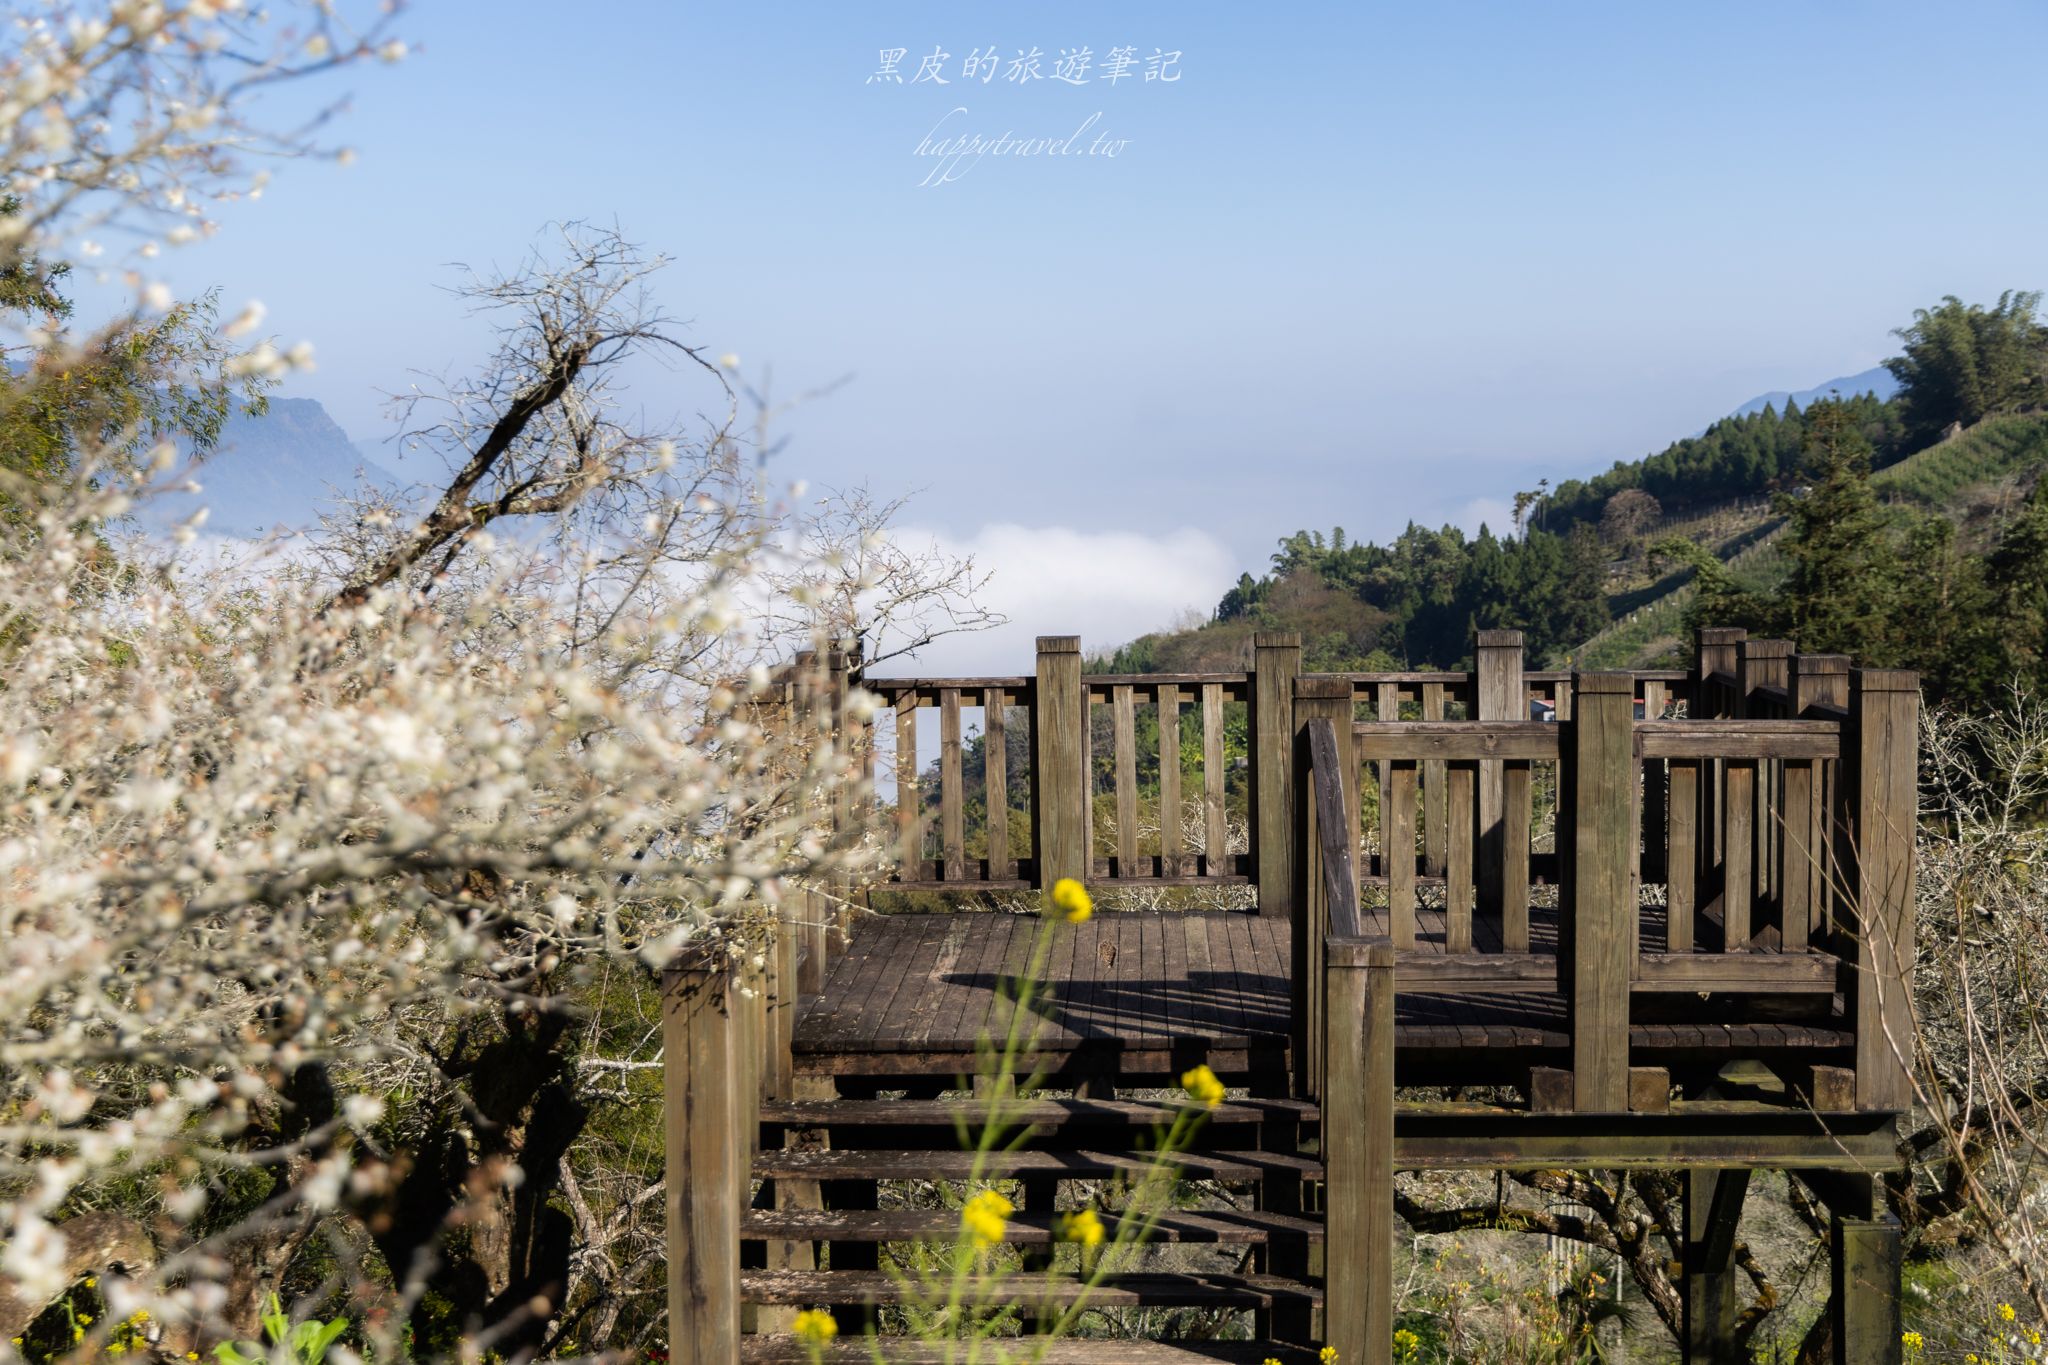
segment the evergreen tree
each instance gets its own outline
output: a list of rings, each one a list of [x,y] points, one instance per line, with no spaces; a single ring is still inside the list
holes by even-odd
[[[1809,411],[1805,462],[1811,485],[1803,496],[1780,496],[1778,507],[1789,519],[1783,547],[1791,566],[1784,586],[1790,632],[1807,651],[1847,653],[1866,663],[1888,663],[1897,652],[1893,616],[1899,600],[1898,560],[1889,543],[1887,519],[1870,485],[1870,447],[1841,403],[1821,401]]]

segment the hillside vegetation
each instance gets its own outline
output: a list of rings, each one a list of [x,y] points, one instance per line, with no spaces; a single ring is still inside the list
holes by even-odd
[[[1105,672],[1185,671],[1241,665],[1255,630],[1292,629],[1304,636],[1304,667],[1326,670],[1457,668],[1466,662],[1475,629],[1522,628],[1532,661],[1555,666],[1638,667],[1682,659],[1693,627],[1708,621],[1794,635],[1807,648],[1845,651],[1871,663],[1917,666],[1958,699],[1981,699],[2001,672],[2038,666],[2040,604],[2030,526],[2041,514],[2040,472],[2048,465],[2048,331],[2036,319],[2038,295],[2009,293],[1988,309],[1949,298],[1897,331],[1904,353],[1887,362],[1900,390],[1888,401],[1869,394],[1728,418],[1641,461],[1620,463],[1597,477],[1517,494],[1512,530],[1409,527],[1385,546],[1306,529],[1282,539],[1265,574],[1244,574],[1201,627],[1146,636],[1095,662]],[[1991,620],[2016,633],[1999,642],[1983,635]],[[1937,619],[1916,609],[1930,591],[1941,609]]]

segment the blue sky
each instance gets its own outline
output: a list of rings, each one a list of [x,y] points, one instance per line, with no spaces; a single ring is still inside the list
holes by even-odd
[[[551,218],[609,221],[676,260],[659,291],[690,337],[791,394],[850,374],[853,382],[784,421],[788,476],[919,493],[910,521],[968,550],[999,528],[1110,535],[1156,547],[1128,565],[1157,591],[1133,612],[1212,604],[1216,579],[1262,564],[1275,539],[1305,524],[1387,536],[1409,519],[1468,522],[1532,485],[1649,452],[1763,390],[1800,387],[1876,364],[1915,305],[2048,285],[2048,178],[2039,171],[2048,107],[2012,61],[2048,51],[2048,10],[2035,3],[1333,3],[735,4],[419,0],[402,29],[418,51],[402,65],[348,76],[354,106],[336,133],[360,153],[353,167],[287,166],[263,201],[228,215],[222,236],[169,262],[173,282],[262,299],[283,340],[313,339],[322,367],[293,390],[321,399],[356,438],[388,434],[375,395],[476,359],[482,335],[445,293],[452,262],[512,261]],[[968,84],[960,69],[970,51],[1087,47],[1180,51],[1179,82]],[[955,106],[952,129],[1062,137],[1099,111],[1095,130],[1129,140],[1120,156],[985,160],[957,183],[928,188],[914,146]],[[865,84],[883,48],[948,52],[948,86]],[[635,398],[656,411],[696,409],[709,395],[677,374],[642,382]]]

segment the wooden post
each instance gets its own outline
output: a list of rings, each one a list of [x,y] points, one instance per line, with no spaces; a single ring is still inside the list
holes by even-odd
[[[1722,719],[1730,715],[1730,693],[1712,680],[1716,672],[1736,676],[1738,648],[1747,631],[1739,628],[1702,628],[1696,634],[1696,672],[1689,704],[1690,719]],[[1698,765],[1699,791],[1696,806],[1698,821],[1698,855],[1700,862],[1701,908],[1720,895],[1724,851],[1721,801],[1723,765],[1721,760],[1707,760]]]
[[[1788,836],[1786,892],[1788,907],[1796,902],[1806,907],[1806,943],[1810,943],[1828,933],[1835,888],[1832,839],[1832,785],[1838,781],[1839,765],[1808,762],[1787,764],[1788,808],[1798,825],[1802,846],[1794,849]],[[1789,691],[1793,718],[1808,718],[1817,706],[1847,711],[1849,659],[1844,655],[1796,655],[1792,662]],[[1792,792],[1795,786],[1802,787],[1810,810],[1805,820],[1798,820]],[[1788,932],[1787,947],[1794,946]],[[1788,909],[1788,926],[1793,913]]]
[[[1518,799],[1525,808],[1528,801],[1529,768],[1526,762],[1481,761],[1478,776],[1478,851],[1477,882],[1480,912],[1500,917],[1504,951],[1529,952],[1528,905],[1528,849],[1511,847],[1507,836],[1509,802]],[[1523,680],[1523,637],[1520,631],[1486,630],[1477,632],[1475,644],[1475,718],[1484,721],[1520,721],[1529,716]]]
[[[1912,1103],[1912,1085],[1905,1060],[1914,1048],[1909,990],[1914,953],[1914,842],[1917,820],[1917,757],[1918,675],[1908,670],[1856,669],[1850,674],[1850,716],[1842,744],[1849,768],[1847,813],[1855,854],[1843,877],[1845,919],[1855,925],[1855,969],[1851,983],[1856,1034],[1857,1108],[1902,1111]]]
[[[1032,788],[1034,807],[1034,845],[1037,888],[1046,889],[1062,878],[1089,881],[1092,837],[1087,825],[1087,773],[1085,763],[1087,710],[1078,635],[1038,637],[1033,735],[1035,758]]]
[[[1155,707],[1158,728],[1160,855],[1160,876],[1177,877],[1184,873],[1183,809],[1181,791],[1180,701],[1178,687],[1162,683],[1156,690]]]
[[[1738,1273],[1732,1259],[1737,1229],[1750,1175],[1749,1169],[1696,1169],[1688,1172],[1683,1208],[1685,1235],[1682,1250],[1682,1341],[1686,1365],[1746,1365],[1748,1357],[1735,1343],[1735,1292]]]
[[[1296,912],[1291,934],[1291,1036],[1299,1094],[1320,1095],[1323,1066],[1321,1033],[1324,941],[1329,931],[1322,892],[1321,832],[1311,782],[1308,725],[1315,718],[1331,722],[1349,829],[1345,833],[1356,849],[1359,802],[1357,763],[1353,756],[1352,685],[1348,679],[1329,675],[1303,675],[1293,679],[1290,711],[1297,727],[1292,765],[1296,788],[1292,805],[1301,815],[1289,833],[1294,880],[1290,895]],[[1357,861],[1352,863],[1355,895]]]
[[[1876,1218],[1831,1217],[1831,1292],[1829,1309],[1833,1325],[1834,1361],[1839,1365],[1900,1365],[1903,1355],[1899,1301],[1903,1261],[1901,1226],[1888,1212]]]
[[[1425,760],[1422,766],[1424,873],[1432,877],[1445,877],[1448,859],[1448,818],[1447,766],[1444,760]],[[1421,719],[1425,722],[1445,720],[1445,689],[1442,683],[1434,682],[1421,685]]]
[[[1575,675],[1575,718],[1565,724],[1563,786],[1570,792],[1571,842],[1561,900],[1576,1109],[1619,1114],[1628,1110],[1628,1048],[1631,921],[1637,913],[1637,852],[1628,839],[1634,824],[1635,771],[1632,676],[1625,673],[1591,673]]]
[[[1251,681],[1251,858],[1258,914],[1293,918],[1295,827],[1294,820],[1296,731],[1293,715],[1294,681],[1300,672],[1301,638],[1294,632],[1260,632],[1254,636],[1254,663]],[[1348,738],[1350,722],[1348,715],[1344,726]]]
[[[1752,883],[1756,925],[1782,940],[1779,874],[1782,849],[1781,800],[1781,764],[1769,760],[1753,763],[1752,848]],[[1789,668],[1796,646],[1788,640],[1745,638],[1738,646],[1738,715],[1753,718],[1774,718],[1778,709],[1773,701],[1767,701],[1762,689],[1772,688],[1789,693]]]
[[[1394,950],[1383,940],[1332,953],[1328,973],[1326,1026],[1328,1073],[1322,1116],[1326,1206],[1325,1313],[1326,1340],[1342,1361],[1389,1365],[1393,1330]]]
[[[677,1365],[721,1365],[739,1358],[738,1240],[741,1206],[748,1176],[745,1148],[740,1144],[739,1110],[753,1112],[750,1098],[735,1083],[735,980],[721,948],[706,948],[667,969],[663,983],[665,1192],[670,1350]]]

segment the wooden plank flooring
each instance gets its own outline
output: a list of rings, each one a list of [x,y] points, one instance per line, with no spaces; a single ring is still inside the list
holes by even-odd
[[[1204,1046],[1225,1052],[1283,1047],[1288,1024],[1289,925],[1250,913],[1102,912],[1080,926],[1060,926],[1046,971],[1052,995],[1035,1010],[1040,1056],[1103,1047],[1126,1053]],[[857,921],[849,951],[831,966],[823,994],[808,1001],[793,1040],[798,1059],[971,1055],[980,1040],[1002,1036],[1010,1015],[1001,983],[1025,970],[1039,918],[983,911],[953,914],[873,916]],[[1568,1047],[1566,1002],[1553,991],[1526,990],[1448,995],[1402,994],[1397,1005],[1398,1047],[1411,1056],[1468,1049],[1558,1050]],[[1633,1048],[1648,1052],[1797,1051],[1846,1047],[1851,1041],[1837,1014],[1803,1020],[1723,1019],[1699,1010],[1677,1020],[1641,1018],[1631,1029]],[[1422,911],[1418,953],[1442,952],[1442,912]],[[1539,907],[1532,912],[1532,941],[1555,950],[1556,915]],[[1498,948],[1498,929],[1475,925],[1475,949]]]

